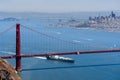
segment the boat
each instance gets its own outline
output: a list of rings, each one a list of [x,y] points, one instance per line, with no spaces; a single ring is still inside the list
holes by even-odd
[[[66,58],[61,56],[55,55],[53,56],[47,56],[45,57],[49,60],[54,60],[66,62],[74,63],[74,59],[70,58]]]

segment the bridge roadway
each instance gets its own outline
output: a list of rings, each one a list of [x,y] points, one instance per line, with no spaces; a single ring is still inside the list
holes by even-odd
[[[120,52],[120,49],[110,49],[108,50],[91,50],[85,51],[71,52],[66,52],[52,53],[48,53],[34,54],[22,54],[19,56],[15,55],[7,56],[1,56],[1,58],[6,59],[10,59],[18,57],[24,58],[31,57],[43,57],[55,55],[73,55],[77,54],[75,55],[83,54],[87,54],[100,53],[107,53],[116,52]]]

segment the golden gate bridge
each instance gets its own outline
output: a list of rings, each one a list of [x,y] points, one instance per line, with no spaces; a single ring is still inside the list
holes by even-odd
[[[40,54],[42,53],[36,54],[21,54],[21,27],[23,27],[37,33],[45,36],[48,37],[52,38],[66,42],[69,42],[75,44],[73,42],[64,40],[53,36],[48,35],[44,33],[38,31],[26,26],[18,24],[16,24],[16,54],[14,55],[4,56],[0,56],[1,58],[6,59],[11,59],[15,58],[16,60],[16,69],[15,67],[16,71],[21,71],[22,69],[21,64],[21,60],[22,58],[33,57],[39,57],[37,56],[43,57],[55,55],[75,55],[84,54],[99,53],[105,53],[116,52],[120,52],[120,49],[116,48],[118,49],[109,49],[95,50],[88,50],[80,51],[76,51],[70,52],[72,51],[68,52],[54,52],[44,53]],[[14,28],[14,26],[13,26],[9,28],[0,33],[1,36],[3,34]]]

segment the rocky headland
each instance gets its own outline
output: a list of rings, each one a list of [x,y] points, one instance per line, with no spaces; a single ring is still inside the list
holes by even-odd
[[[14,68],[5,60],[0,58],[0,80],[21,80],[21,79]]]

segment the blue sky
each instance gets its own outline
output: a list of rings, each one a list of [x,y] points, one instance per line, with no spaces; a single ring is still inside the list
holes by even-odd
[[[0,0],[0,11],[9,12],[45,12],[56,13],[63,12],[61,13],[66,12],[74,12],[89,11],[107,11],[116,10],[120,10],[120,0]]]

